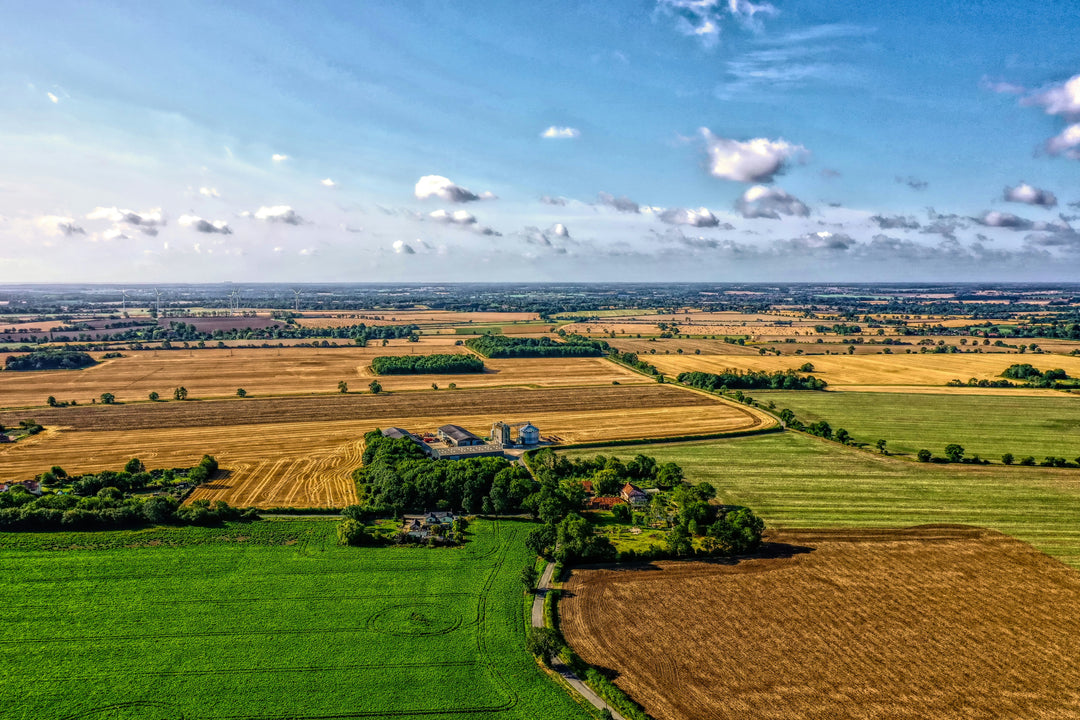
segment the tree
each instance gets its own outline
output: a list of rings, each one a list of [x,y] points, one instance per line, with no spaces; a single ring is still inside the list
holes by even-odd
[[[612,506],[612,513],[613,517],[617,522],[624,523],[630,523],[632,520],[632,510],[629,505],[622,503]]]
[[[917,456],[919,462],[929,462],[932,457],[932,453],[928,450],[922,449],[918,451]]]
[[[145,468],[142,462],[137,458],[133,458],[127,462],[124,467],[124,472],[131,474],[137,474],[145,471]]]
[[[800,371],[809,373],[814,371],[814,365],[810,362],[805,362],[799,369]]]
[[[58,404],[56,398],[53,396],[49,396],[47,399],[47,405],[51,407],[56,407]]]
[[[160,398],[159,392],[153,391],[148,396],[150,401],[154,402],[158,402]]]
[[[682,482],[684,478],[683,472],[680,466],[673,462],[668,462],[659,466],[656,476],[657,485],[662,488],[670,488],[674,487]]]
[[[556,541],[557,532],[554,525],[549,524],[530,531],[526,537],[525,543],[527,548],[539,556],[547,557],[549,551],[554,545]]]
[[[842,444],[846,445],[851,441],[851,437],[849,433],[843,428],[838,428],[834,436],[836,441]]]
[[[174,389],[173,394],[174,400],[186,400],[188,396],[188,391],[185,387],[181,386]]]
[[[114,404],[115,400],[115,395],[107,392],[100,395],[100,397],[102,404]]]
[[[888,442],[884,439],[880,439],[876,441],[876,446],[879,452],[883,454],[887,454],[886,447]]]
[[[343,394],[348,392],[348,386],[346,381],[342,380],[338,382],[337,387],[338,391]]]
[[[247,391],[243,388],[238,388],[236,392],[236,395],[241,398],[243,398],[247,396]]]
[[[953,443],[946,446],[944,451],[946,457],[950,462],[957,463],[961,462],[963,459],[965,451],[963,447],[958,444]]]
[[[432,389],[437,391],[439,389],[438,384],[433,382],[431,385]]]
[[[525,588],[526,592],[530,592],[535,589],[539,578],[539,573],[533,565],[525,565],[522,569],[520,576],[521,581]]]
[[[734,554],[744,553],[757,548],[760,544],[765,525],[763,521],[747,508],[742,508],[736,511],[727,513],[709,528],[708,535],[714,539],[721,550],[727,553]]]
[[[623,480],[615,469],[609,468],[605,468],[594,475],[592,480],[596,494],[599,496],[611,496],[616,495],[624,484]]]
[[[455,390],[457,386],[456,387],[456,383],[452,382],[450,384],[449,382],[448,388],[451,390]]]
[[[527,649],[534,655],[542,658],[545,664],[550,664],[552,657],[558,654],[562,648],[562,644],[556,632],[550,628],[542,627],[534,627],[529,630],[526,642]]]
[[[347,518],[337,525],[337,537],[339,545],[354,546],[364,545],[369,539],[365,526],[360,521],[351,518]]]
[[[382,393],[383,389],[381,385],[377,380],[373,380],[369,385],[369,389],[373,394],[377,394]]]
[[[1004,453],[1001,458],[1002,463],[1006,465],[1012,465],[1014,461],[1014,456],[1010,453]]]
[[[692,537],[686,525],[680,524],[674,527],[667,535],[666,542],[668,550],[672,555],[679,556],[685,556],[693,553],[693,544]]]

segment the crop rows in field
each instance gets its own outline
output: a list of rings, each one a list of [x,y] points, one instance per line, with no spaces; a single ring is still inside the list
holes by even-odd
[[[528,557],[515,524],[476,523],[466,549],[439,551],[391,548],[370,549],[340,548],[332,543],[333,523],[291,521],[288,526],[312,525],[320,536],[300,545],[253,545],[238,543],[63,551],[0,550],[4,590],[13,604],[23,603],[19,618],[0,629],[0,660],[10,672],[37,678],[35,682],[0,684],[4,718],[146,718],[419,717],[432,715],[487,718],[588,717],[555,685],[545,678],[524,649],[523,616],[518,571]],[[68,534],[69,543],[79,546],[82,534]],[[194,536],[214,531],[190,528]],[[216,531],[232,535],[242,527]]]
[[[860,718],[1060,718],[1080,715],[1080,667],[1074,661],[1080,651],[1080,575],[1021,542],[993,532],[969,528],[931,527],[897,531],[794,531],[772,534],[769,556],[730,563],[661,562],[635,570],[575,569],[559,604],[561,627],[570,645],[589,663],[619,671],[615,682],[657,719],[752,716],[780,720],[799,717]]]

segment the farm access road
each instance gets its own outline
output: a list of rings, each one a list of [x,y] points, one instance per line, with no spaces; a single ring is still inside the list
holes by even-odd
[[[626,720],[622,715],[583,683],[561,659],[556,656],[552,658],[552,669],[559,673],[566,682],[579,694],[598,709],[608,709],[615,720]],[[538,628],[544,627],[544,601],[551,584],[555,563],[548,563],[540,577],[535,593],[531,613],[531,625]]]

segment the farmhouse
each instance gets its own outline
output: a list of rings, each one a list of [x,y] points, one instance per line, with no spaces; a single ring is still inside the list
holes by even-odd
[[[585,500],[586,509],[593,510],[610,510],[617,505],[625,504],[625,502],[621,497],[605,496],[600,497],[587,497]]]
[[[631,483],[627,483],[622,489],[620,493],[621,499],[632,505],[642,505],[648,503],[648,495],[639,488]]]
[[[39,496],[43,494],[42,493],[40,482],[35,480],[26,480],[28,481],[14,482],[6,482],[0,483],[0,493],[6,492],[13,489],[18,486],[23,488],[31,494]]]

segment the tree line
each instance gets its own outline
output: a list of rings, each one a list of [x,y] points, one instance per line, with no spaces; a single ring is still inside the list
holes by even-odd
[[[609,345],[603,341],[595,341],[580,336],[566,335],[563,343],[547,337],[511,337],[503,335],[483,335],[464,341],[467,347],[489,358],[541,358],[564,357],[603,357]]]
[[[794,390],[823,390],[828,383],[811,375],[800,376],[793,370],[772,372],[762,371],[752,371],[726,370],[718,374],[695,371],[680,373],[677,377],[678,382],[689,386],[714,392],[732,389],[771,389]]]
[[[482,360],[472,355],[464,354],[435,354],[425,355],[380,356],[373,359],[371,365],[373,371],[380,375],[407,374],[447,374],[480,373],[484,372],[484,364]]]
[[[88,354],[80,351],[66,349],[33,351],[26,355],[9,355],[5,362],[5,369],[13,371],[29,371],[63,369],[79,369],[95,365],[96,361]]]

